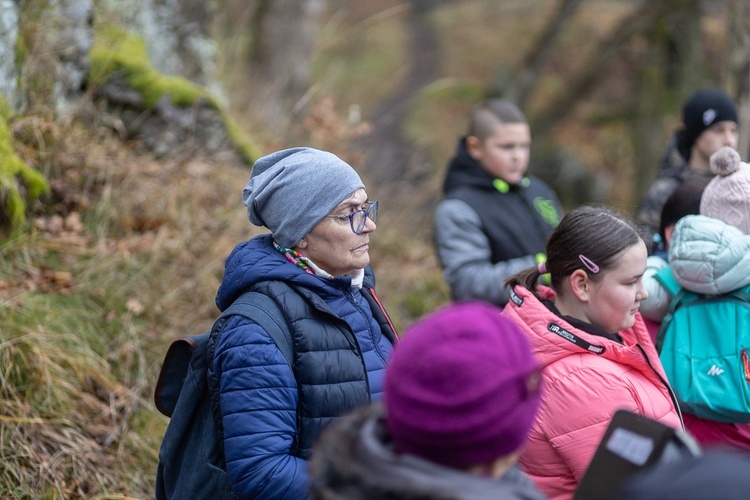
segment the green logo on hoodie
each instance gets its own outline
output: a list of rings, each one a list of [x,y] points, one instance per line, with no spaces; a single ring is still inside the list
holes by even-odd
[[[554,227],[559,224],[559,217],[553,201],[539,197],[534,199],[534,207],[542,217],[547,223]]]

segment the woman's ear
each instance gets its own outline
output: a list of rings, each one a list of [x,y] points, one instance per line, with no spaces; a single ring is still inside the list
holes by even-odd
[[[591,287],[591,282],[586,272],[581,269],[577,269],[570,275],[568,279],[571,291],[578,300],[582,302],[588,302],[590,297]]]
[[[307,248],[308,245],[306,237],[303,237],[298,243],[295,247],[295,249],[303,249]]]

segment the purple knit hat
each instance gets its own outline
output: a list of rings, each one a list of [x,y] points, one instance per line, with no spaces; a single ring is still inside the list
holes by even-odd
[[[489,462],[518,450],[525,441],[538,409],[540,398],[540,368],[523,333],[494,306],[479,302],[456,303],[427,317],[405,332],[403,339],[395,349],[385,374],[385,394],[386,422],[397,452],[416,455],[437,463],[460,469]]]

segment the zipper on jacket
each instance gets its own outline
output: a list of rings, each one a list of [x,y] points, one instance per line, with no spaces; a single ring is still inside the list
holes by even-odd
[[[374,300],[388,325],[390,327],[393,338],[392,343],[393,345],[399,341],[399,335],[390,317],[381,302],[376,293],[374,288],[368,288],[365,290],[368,290],[372,299]],[[367,299],[366,295],[365,297],[366,301]],[[372,309],[372,304],[370,304],[370,305]]]
[[[298,291],[296,287],[291,287],[300,295],[309,302],[312,307],[318,311],[333,318],[341,324],[344,329],[351,333],[353,339],[362,364],[365,379],[368,401],[372,400],[371,395],[369,378],[363,352],[357,337],[356,333],[347,321],[333,311],[325,302],[322,298],[316,294],[308,294],[304,288]],[[354,302],[356,308],[356,301],[351,296],[351,291],[348,286],[343,288],[338,282],[333,287],[339,290],[346,299]]]
[[[636,345],[641,352],[649,366],[664,384],[667,388],[673,403],[678,414],[683,431],[685,431],[684,423],[681,411],[675,394],[668,381],[663,378],[659,372],[655,369],[650,360],[644,348],[640,343],[636,343]]]
[[[355,294],[352,290],[349,290],[348,297],[365,321],[368,326],[368,333],[373,346],[373,350],[383,363],[383,367],[387,366],[387,361],[380,349],[379,343],[375,340],[372,324],[372,321],[375,321],[374,314],[371,321],[365,313],[362,307],[357,300]],[[364,361],[364,355],[363,357],[363,363]],[[356,332],[355,337],[356,339]]]

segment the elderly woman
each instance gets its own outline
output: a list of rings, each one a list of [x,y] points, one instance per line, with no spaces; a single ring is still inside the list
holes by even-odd
[[[376,228],[377,201],[369,201],[363,182],[351,166],[331,153],[309,148],[294,148],[276,152],[257,160],[242,195],[251,223],[269,228],[271,232],[238,244],[227,259],[224,277],[215,301],[222,311],[244,292],[254,290],[272,298],[283,315],[294,346],[293,363],[288,363],[265,329],[245,317],[233,316],[227,321],[216,345],[213,368],[219,381],[220,409],[227,472],[232,489],[241,497],[298,499],[306,497],[309,486],[307,463],[312,446],[322,429],[341,415],[364,403],[379,399],[383,389],[384,370],[397,335],[374,290],[374,277],[369,265],[369,236]]]

